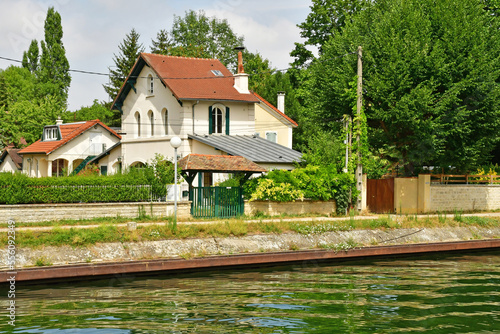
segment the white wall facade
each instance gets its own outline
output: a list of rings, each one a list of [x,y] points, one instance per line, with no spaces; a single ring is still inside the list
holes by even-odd
[[[229,135],[251,135],[255,133],[255,107],[253,103],[193,100],[179,102],[168,88],[163,85],[151,68],[145,65],[137,79],[135,86],[136,91],[130,90],[122,106],[123,113],[122,118],[122,151],[124,168],[140,163],[146,163],[152,160],[157,152],[173,160],[174,151],[169,142],[175,136],[180,137],[183,141],[181,146],[178,150],[179,159],[191,153],[206,154],[221,154],[212,152],[198,151],[196,145],[188,143],[188,134],[209,134],[209,107],[218,107],[225,113],[228,106],[230,118]],[[150,92],[150,76],[154,77],[153,86],[153,93]],[[225,133],[225,115],[223,115],[223,133]]]
[[[255,128],[257,132],[261,138],[266,138],[266,133],[271,132],[275,132],[277,136],[277,143],[288,148],[292,148],[292,126],[286,124],[266,110],[267,106],[262,105],[264,104],[260,104],[255,106]]]
[[[5,159],[0,165],[0,172],[13,172],[11,173],[18,171],[18,170],[14,162],[8,153]]]
[[[52,176],[52,166],[53,162],[59,159],[64,160],[64,167],[69,175],[84,159],[91,155],[97,155],[119,142],[120,139],[101,126],[97,125],[92,128],[84,132],[80,135],[74,138],[48,155],[42,154],[23,154],[23,172],[28,175],[34,177],[41,177]]]

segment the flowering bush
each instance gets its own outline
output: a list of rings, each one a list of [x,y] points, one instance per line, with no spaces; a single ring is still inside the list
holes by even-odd
[[[260,199],[264,199],[274,201],[285,202],[290,201],[294,201],[298,199],[302,200],[304,199],[304,195],[302,191],[294,188],[291,184],[287,183],[282,183],[276,184],[272,179],[267,179],[262,178],[258,182],[257,188],[251,197],[251,201]]]

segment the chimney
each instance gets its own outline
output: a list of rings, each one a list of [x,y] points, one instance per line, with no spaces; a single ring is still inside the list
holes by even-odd
[[[283,113],[285,113],[285,92],[278,92],[277,99],[277,109]]]
[[[234,49],[238,51],[238,66],[237,70],[238,70],[237,74],[234,75],[234,87],[239,93],[246,94],[250,94],[249,90],[248,89],[248,75],[244,71],[242,55],[242,51],[244,50],[244,47],[237,47]]]
[[[62,125],[63,123],[63,121],[60,116],[59,116],[57,120],[56,121],[56,125]]]
[[[239,51],[238,54],[238,74],[244,73],[243,60],[242,55],[242,51]]]

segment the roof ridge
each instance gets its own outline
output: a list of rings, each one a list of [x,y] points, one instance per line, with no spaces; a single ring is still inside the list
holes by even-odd
[[[194,57],[178,56],[168,55],[156,54],[152,53],[142,52],[141,54],[158,57],[172,58],[183,59],[187,59],[206,60],[213,60],[220,61],[219,59],[215,58],[208,58]]]

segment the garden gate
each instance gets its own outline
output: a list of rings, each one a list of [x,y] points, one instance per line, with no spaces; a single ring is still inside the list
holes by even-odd
[[[394,178],[387,179],[367,179],[367,205],[369,210],[374,213],[393,213],[395,208],[394,207]]]
[[[243,215],[244,211],[244,204],[242,191],[242,187],[191,187],[189,199],[192,201],[191,208],[191,216],[199,218],[228,218]]]

